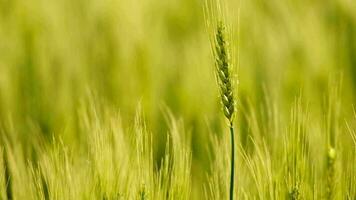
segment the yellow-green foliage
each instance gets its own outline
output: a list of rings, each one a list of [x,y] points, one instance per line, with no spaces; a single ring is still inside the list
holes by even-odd
[[[28,200],[37,199],[227,199],[229,195],[229,136],[225,121],[221,115],[220,99],[216,84],[209,40],[205,25],[204,0],[0,0],[0,199]],[[228,1],[231,44],[232,51],[239,49],[238,58],[231,57],[231,64],[238,63],[239,95],[235,106],[236,160],[235,199],[354,199],[356,195],[355,154],[356,117],[354,109],[356,98],[356,0],[313,1],[251,0],[247,1]],[[236,77],[231,76],[231,81],[237,81]],[[236,87],[231,92],[236,95]]]

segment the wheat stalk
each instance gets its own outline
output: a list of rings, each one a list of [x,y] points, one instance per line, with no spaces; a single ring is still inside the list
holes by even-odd
[[[231,144],[231,155],[230,178],[230,188],[229,192],[230,200],[234,200],[234,182],[235,170],[234,172],[235,164],[235,147],[234,130],[233,123],[236,112],[236,106],[234,93],[234,89],[233,66],[234,66],[232,57],[233,53],[231,48],[230,43],[232,39],[228,34],[231,29],[224,23],[225,16],[226,12],[223,11],[221,2],[217,0],[214,5],[210,4],[206,1],[206,8],[205,13],[209,17],[206,17],[207,27],[210,33],[210,40],[212,52],[215,60],[215,72],[217,83],[219,87],[221,103],[223,112],[225,116],[229,123],[230,134]]]
[[[333,147],[329,147],[328,153],[327,156],[327,186],[326,190],[327,190],[326,198],[329,200],[334,199],[334,193],[335,174],[335,170],[336,152],[334,148]]]
[[[228,45],[225,35],[225,28],[223,23],[220,21],[217,27],[216,38],[215,56],[216,62],[216,73],[218,77],[218,81],[220,88],[220,93],[223,110],[225,117],[229,120],[231,143],[231,162],[230,185],[230,200],[233,200],[234,184],[234,176],[235,154],[234,131],[233,125],[233,121],[235,114],[235,104],[234,95],[232,87],[233,87],[233,82],[231,76],[231,68],[229,58],[229,51],[227,47]]]

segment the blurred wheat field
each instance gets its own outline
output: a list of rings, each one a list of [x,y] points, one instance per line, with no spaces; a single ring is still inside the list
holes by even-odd
[[[0,199],[169,199],[228,199],[229,164],[229,134],[220,107],[208,34],[205,25],[202,0],[59,0],[55,1],[37,0],[0,0]],[[239,83],[237,99],[235,189],[235,199],[356,199],[356,113],[355,109],[356,87],[356,0],[294,1],[271,0],[227,1],[234,17],[230,18],[234,27],[235,45],[238,50],[238,75]]]

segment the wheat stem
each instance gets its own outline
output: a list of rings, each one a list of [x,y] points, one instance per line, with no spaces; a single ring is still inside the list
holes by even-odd
[[[233,197],[234,191],[234,179],[235,157],[235,149],[234,134],[234,130],[232,122],[230,124],[230,128],[231,144],[231,165],[230,182],[230,200],[232,200],[235,198]]]

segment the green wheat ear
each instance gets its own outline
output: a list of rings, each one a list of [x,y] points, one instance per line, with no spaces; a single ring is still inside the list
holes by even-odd
[[[218,81],[218,84],[220,88],[220,93],[223,110],[225,116],[229,121],[232,125],[235,112],[235,103],[233,90],[232,69],[230,58],[230,52],[228,47],[229,45],[226,35],[226,28],[221,20],[217,25],[216,35],[215,36],[215,52],[214,50],[215,57],[216,73]]]

